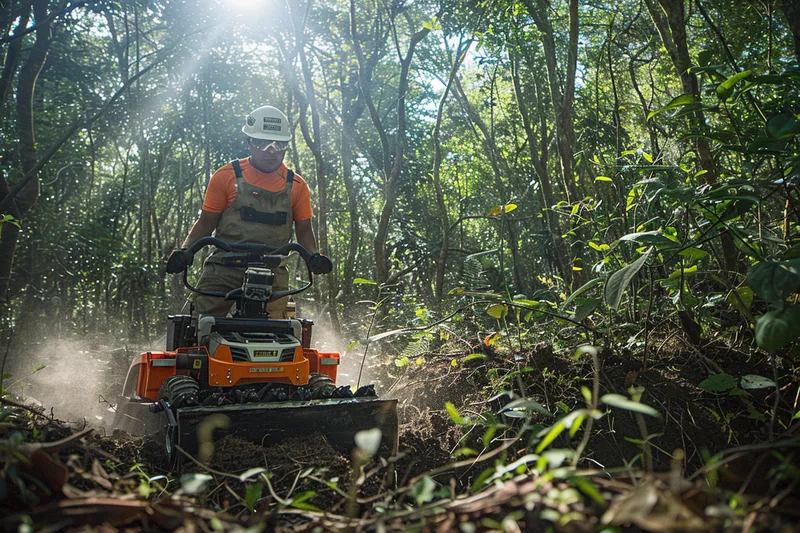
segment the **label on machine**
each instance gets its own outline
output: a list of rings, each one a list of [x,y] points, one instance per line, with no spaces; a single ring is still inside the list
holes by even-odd
[[[249,370],[250,373],[268,373],[283,372],[285,367],[264,367],[252,368],[252,366]]]

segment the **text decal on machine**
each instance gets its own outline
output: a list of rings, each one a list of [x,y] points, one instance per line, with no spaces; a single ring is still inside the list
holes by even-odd
[[[268,373],[283,372],[285,368],[281,367],[262,367],[258,368],[250,368],[249,371],[251,373]]]
[[[279,352],[276,350],[254,350],[253,355],[256,357],[275,357],[279,355]]]

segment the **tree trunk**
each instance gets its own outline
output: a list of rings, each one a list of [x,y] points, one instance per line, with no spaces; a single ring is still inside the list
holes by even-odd
[[[37,166],[37,158],[34,125],[33,102],[34,92],[38,76],[45,63],[51,40],[51,24],[46,22],[36,29],[36,39],[20,72],[17,90],[17,133],[19,137],[19,150],[21,166],[21,175],[25,176]],[[0,302],[6,302],[13,262],[13,258],[19,235],[19,228],[11,224],[3,224],[0,261]],[[26,184],[13,201],[14,207],[10,210],[18,220],[22,219],[39,197],[39,180],[37,175]],[[47,0],[34,0],[32,4],[35,21],[44,21],[47,17]],[[1,187],[7,191],[7,182]],[[3,198],[9,193],[3,191]]]
[[[791,32],[793,36],[794,48],[798,64],[800,67],[800,1],[796,0],[782,0],[782,9],[787,20]]]
[[[519,72],[519,63],[513,49],[509,50],[512,66],[512,79],[518,106],[527,136],[529,153],[538,182],[544,208],[544,213],[554,248],[556,264],[559,275],[566,280],[571,279],[570,254],[562,237],[563,233],[557,212],[552,208],[556,203],[555,194],[547,172],[546,165],[540,157],[536,135],[523,92]],[[542,147],[546,146],[547,138],[543,131]]]
[[[403,164],[406,139],[406,100],[409,83],[409,73],[416,47],[431,31],[426,27],[412,35],[405,56],[400,58],[400,72],[397,103],[397,124],[393,159],[390,153],[388,137],[372,98],[370,81],[362,75],[365,71],[366,65],[363,52],[361,48],[357,26],[355,0],[350,0],[351,35],[358,60],[359,66],[361,88],[374,125],[381,140],[384,168],[384,202],[382,206],[375,238],[373,244],[376,266],[376,282],[380,285],[385,283],[389,278],[390,267],[386,249],[390,220],[393,213],[397,197],[397,185]],[[399,43],[395,33],[395,47],[399,50]],[[441,16],[441,11],[436,17]]]
[[[445,277],[450,237],[450,224],[446,202],[441,180],[441,165],[443,157],[441,142],[441,125],[446,101],[458,71],[472,43],[471,39],[465,46],[462,38],[457,48],[448,80],[439,102],[433,134],[434,155],[433,170],[433,179],[441,228],[440,248],[436,265],[436,273],[434,287],[434,306],[440,312],[444,294]]]
[[[699,102],[701,97],[696,76],[690,70],[691,64],[686,35],[686,26],[684,8],[684,0],[659,0],[660,6],[653,0],[645,0],[652,19],[672,60],[681,83],[684,94],[691,94]],[[716,165],[707,139],[701,135],[697,139],[695,146],[700,168],[706,171],[704,178],[707,184],[712,185],[717,184],[717,176]],[[721,236],[724,266],[727,271],[737,272],[741,269],[738,259],[738,252],[731,236],[726,232]],[[703,111],[697,110],[689,115],[689,120],[702,130],[705,124],[705,117]]]
[[[357,72],[348,71],[344,75],[344,79],[340,85],[340,89],[342,101],[342,122],[341,149],[342,175],[347,195],[347,202],[349,217],[349,242],[340,291],[345,307],[351,302],[352,290],[352,285],[355,278],[356,258],[358,253],[360,237],[360,212],[358,202],[358,190],[353,181],[352,171],[353,149],[353,142],[355,138],[355,125],[359,117],[363,114],[364,108],[363,99],[358,98],[358,77]]]
[[[19,53],[24,39],[20,37],[9,43],[4,59],[3,64],[2,76],[0,76],[0,107],[4,105],[10,92],[13,80],[19,61]],[[23,29],[27,27],[32,6],[28,1],[22,8],[19,21],[17,27]],[[2,27],[6,30],[5,34],[10,28],[11,20],[6,24],[5,22]],[[10,1],[6,0],[9,4],[8,10],[3,5],[3,12],[10,11]]]

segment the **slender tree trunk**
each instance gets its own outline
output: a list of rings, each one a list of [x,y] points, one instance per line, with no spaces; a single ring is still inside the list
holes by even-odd
[[[351,35],[359,64],[361,88],[374,125],[381,139],[384,167],[384,201],[381,209],[375,238],[373,244],[376,266],[376,282],[383,285],[389,278],[390,268],[387,252],[387,241],[390,220],[394,210],[397,198],[397,187],[403,165],[406,140],[406,99],[409,86],[409,73],[416,47],[430,32],[430,28],[423,28],[412,35],[405,56],[400,57],[400,71],[397,104],[397,120],[394,153],[392,158],[389,148],[389,141],[371,94],[369,80],[362,75],[366,68],[366,63],[359,39],[356,16],[355,0],[350,0]],[[399,42],[395,41],[395,46],[399,49]],[[441,12],[435,16],[441,16]]]
[[[444,294],[445,277],[450,238],[450,224],[444,192],[441,180],[441,167],[443,156],[441,142],[441,125],[443,118],[445,104],[458,71],[472,43],[471,39],[465,44],[462,38],[457,48],[448,80],[439,102],[433,134],[434,155],[433,170],[433,179],[441,228],[440,248],[436,265],[436,273],[434,285],[434,305],[440,312]]]
[[[658,0],[660,7],[655,0],[645,0],[652,19],[672,60],[681,83],[684,94],[691,94],[699,102],[701,98],[697,78],[690,70],[691,64],[686,35],[685,7],[684,0]],[[707,172],[703,176],[707,184],[712,185],[717,183],[717,169],[708,140],[702,135],[697,137],[695,145],[700,167]],[[737,250],[730,234],[724,233],[721,238],[723,255],[723,263],[726,270],[735,272],[740,270]],[[691,123],[702,130],[705,126],[705,117],[703,112],[698,110],[688,116]]]
[[[356,260],[359,248],[360,236],[360,211],[358,203],[358,190],[353,180],[352,170],[353,158],[353,141],[356,135],[355,124],[364,111],[363,99],[358,99],[358,81],[357,72],[348,71],[344,75],[344,80],[340,85],[340,89],[342,101],[342,122],[341,149],[342,175],[347,195],[347,203],[349,218],[349,241],[340,293],[345,306],[351,301],[352,291],[352,286],[356,273]]]
[[[555,249],[555,257],[558,274],[567,281],[571,277],[570,254],[562,237],[563,233],[558,215],[553,207],[556,203],[555,194],[547,172],[546,166],[540,156],[533,124],[522,88],[519,69],[519,61],[514,49],[509,50],[512,66],[512,78],[518,107],[527,136],[529,153],[539,185],[544,211],[553,245]],[[546,146],[547,142],[546,135],[543,135],[542,147]]]
[[[19,61],[19,54],[24,38],[18,38],[8,44],[3,63],[2,75],[0,77],[0,108],[4,105],[9,95],[13,80]],[[22,9],[17,27],[23,29],[27,27],[29,20],[32,7],[31,2],[26,2],[22,7]],[[5,0],[8,4],[8,8],[3,5],[2,13],[10,12],[12,2],[9,0]],[[11,20],[5,23],[1,26],[6,29],[6,33],[10,28]]]
[[[791,32],[793,36],[794,48],[798,64],[800,67],[800,1],[796,0],[782,0],[782,9],[787,20]]]
[[[524,0],[527,9],[534,18],[541,35],[548,75],[550,90],[555,113],[556,136],[561,173],[567,195],[567,202],[578,201],[578,194],[575,182],[574,157],[574,108],[575,80],[577,65],[578,23],[578,0],[569,0],[569,30],[568,59],[563,86],[557,60],[557,53],[554,32],[549,15],[550,6],[548,0]]]

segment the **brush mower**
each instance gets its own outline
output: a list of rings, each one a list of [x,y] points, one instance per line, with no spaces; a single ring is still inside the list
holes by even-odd
[[[208,245],[224,251],[223,264],[246,269],[242,286],[226,293],[204,291],[190,285],[185,268],[183,278],[185,286],[196,293],[236,302],[236,309],[230,317],[179,315],[169,316],[166,351],[142,353],[132,361],[117,407],[116,427],[139,433],[162,432],[172,470],[179,470],[185,454],[196,456],[199,450],[229,435],[266,446],[274,445],[287,438],[322,433],[339,452],[349,454],[355,446],[354,437],[359,431],[378,428],[382,435],[379,455],[388,456],[397,453],[398,439],[397,400],[378,400],[372,384],[353,391],[349,385],[336,386],[336,378],[340,355],[311,348],[312,320],[298,318],[271,320],[267,312],[267,302],[307,290],[314,282],[309,262],[311,254],[299,244],[291,243],[278,247],[256,244],[231,244],[212,237],[204,237],[195,242],[189,250],[193,255]],[[308,267],[308,282],[298,289],[273,291],[274,269],[285,264],[291,251],[297,252]]]

